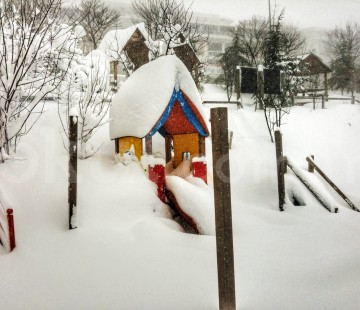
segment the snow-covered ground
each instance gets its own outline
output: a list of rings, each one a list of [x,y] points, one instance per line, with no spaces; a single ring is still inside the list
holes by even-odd
[[[30,134],[23,138],[16,157],[0,165],[0,185],[14,206],[17,247],[9,254],[0,251],[0,309],[218,309],[215,237],[186,234],[178,224],[169,218],[169,209],[156,197],[156,187],[147,178],[137,163],[125,166],[114,160],[114,146],[108,135],[108,129],[105,125],[97,134],[96,139],[104,144],[94,157],[79,162],[78,206],[79,212],[78,229],[68,231],[67,186],[67,154],[62,144],[55,102],[46,102],[47,111]],[[353,211],[315,174],[319,186],[339,208],[339,214],[330,213],[322,207],[289,171],[286,177],[288,194],[295,189],[306,205],[297,207],[288,203],[285,213],[278,211],[275,147],[270,141],[262,112],[255,112],[253,106],[244,103],[244,109],[237,110],[235,105],[229,106],[229,128],[234,134],[230,156],[237,309],[358,309],[360,304],[360,245],[360,214]],[[282,127],[284,154],[303,170],[307,168],[306,155],[315,154],[315,161],[353,202],[360,208],[360,106],[328,101],[325,109],[312,110],[312,104],[292,108]],[[226,96],[213,86],[208,86],[202,96],[208,100],[226,100]],[[211,141],[207,138],[208,178],[212,184]],[[158,136],[153,146],[163,153],[163,141]],[[204,107],[208,117],[212,106],[208,105]]]

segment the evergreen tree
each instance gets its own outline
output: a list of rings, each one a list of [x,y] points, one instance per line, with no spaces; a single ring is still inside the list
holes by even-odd
[[[222,75],[221,73],[215,82],[218,84],[223,85],[227,93],[227,97],[230,102],[232,94],[234,90],[236,77],[236,70],[237,66],[244,65],[249,65],[249,63],[245,57],[241,53],[241,49],[238,37],[235,35],[231,46],[227,47],[224,53],[220,55],[219,62],[222,69]]]
[[[281,23],[284,13],[284,9],[277,19],[276,23],[272,24],[269,31],[265,42],[264,63],[267,68],[272,69],[278,69],[279,63],[281,62],[283,39],[283,34],[281,30]]]
[[[356,88],[359,78],[358,74],[360,66],[360,28],[356,23],[352,24],[348,23],[344,28],[337,27],[328,34],[327,49],[331,57],[332,78],[330,80],[330,86],[341,91],[348,90],[353,94]]]
[[[281,75],[281,94],[266,94],[264,101],[264,111],[267,124],[272,140],[272,133],[276,127],[280,127],[282,123],[282,117],[290,112],[290,109],[293,102],[292,98],[304,81],[303,79],[297,76],[299,61],[296,57],[291,57],[289,54],[289,37],[283,29],[282,26],[282,22],[284,14],[284,9],[282,11],[275,21],[275,17],[274,19],[267,37],[264,50],[265,65],[268,69],[279,70]]]

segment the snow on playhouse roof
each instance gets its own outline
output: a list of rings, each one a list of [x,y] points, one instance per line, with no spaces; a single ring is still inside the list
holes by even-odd
[[[197,114],[203,119],[199,121],[206,126],[199,126],[199,133],[203,128],[202,134],[207,136],[208,132],[205,121],[206,117],[203,110],[201,98],[194,82],[189,72],[181,60],[174,55],[167,55],[159,58],[149,63],[142,66],[129,77],[114,98],[110,111],[110,139],[128,136],[133,136],[142,138],[149,134],[154,134],[154,128],[158,130],[164,120],[164,115],[168,115],[171,111],[172,107],[170,103],[184,95],[192,102],[192,107],[186,106],[182,108],[189,112]]]
[[[102,40],[99,45],[99,49],[103,51],[108,57],[110,61],[119,60],[121,51],[122,51],[129,40],[136,30],[138,30],[144,38],[144,39],[150,43],[152,42],[152,40],[147,32],[145,28],[144,23],[140,23],[135,25],[134,25],[125,29],[118,29],[107,32]]]

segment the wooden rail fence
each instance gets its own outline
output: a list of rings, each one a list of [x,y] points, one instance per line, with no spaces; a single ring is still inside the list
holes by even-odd
[[[228,105],[235,104],[237,105],[237,109],[242,108],[243,108],[242,103],[239,101],[203,101],[203,104],[223,104]]]
[[[281,135],[280,129],[277,130],[275,130],[275,143],[276,151],[277,171],[278,187],[279,209],[280,211],[284,211],[286,195],[285,190],[285,175],[287,171],[287,166],[292,170],[295,175],[312,194],[324,208],[331,212],[338,213],[338,208],[333,208],[330,202],[322,196],[319,192],[315,190],[308,178],[289,160],[283,154],[282,133]],[[313,173],[313,162],[308,160],[312,164],[311,168],[309,165],[309,171]],[[349,201],[345,195],[347,203]]]
[[[308,163],[308,171],[313,173],[315,169],[318,172],[322,178],[338,193],[340,197],[344,199],[347,204],[355,211],[360,212],[360,211],[350,200],[331,180],[315,163],[314,160],[314,156],[312,155],[311,157],[307,157],[306,159]]]

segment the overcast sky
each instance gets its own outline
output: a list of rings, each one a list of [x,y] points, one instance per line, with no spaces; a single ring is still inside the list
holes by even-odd
[[[285,20],[303,28],[308,27],[319,27],[331,29],[338,25],[342,25],[349,21],[358,21],[360,24],[360,0],[274,0],[270,0],[272,5],[276,3],[279,8],[285,7]],[[194,11],[222,15],[236,20],[247,19],[254,15],[268,16],[268,0],[184,0],[185,4],[189,5],[193,2],[192,6]],[[102,0],[108,3],[124,2],[131,3],[133,0]]]

